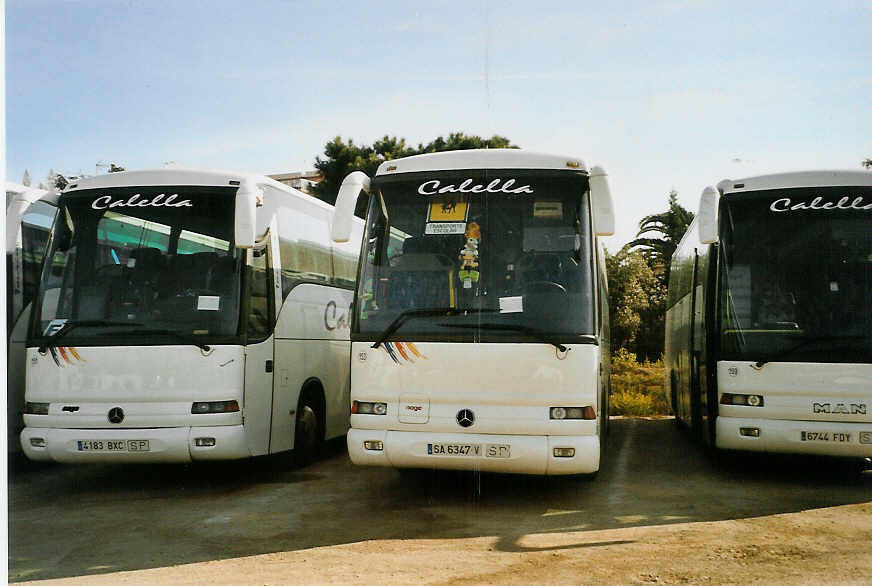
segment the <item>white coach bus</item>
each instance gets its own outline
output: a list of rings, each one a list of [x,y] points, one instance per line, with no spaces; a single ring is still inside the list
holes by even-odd
[[[7,182],[6,187],[6,316],[7,356],[6,385],[7,411],[7,451],[20,452],[19,435],[23,427],[25,345],[31,307],[39,281],[47,242],[57,209],[57,195],[44,190]]]
[[[872,456],[872,206],[872,173],[848,171],[808,171],[726,180],[703,191],[698,214],[673,256],[666,319],[666,383],[677,422],[688,426],[697,438],[721,449],[863,457]]]
[[[349,349],[348,312],[352,300],[361,228],[355,226],[349,244],[333,245],[329,237],[332,207],[263,176],[175,169],[111,173],[72,184],[62,193],[28,338],[26,403],[21,443],[29,459],[65,462],[177,462],[242,458],[292,450],[301,463],[310,460],[320,440],[345,435],[349,414]]]
[[[340,190],[332,238],[340,243],[348,238],[352,212],[361,190],[370,194],[352,323],[351,392],[351,427],[346,441],[354,464],[408,468],[443,468],[535,474],[597,473],[608,415],[609,343],[607,288],[601,236],[613,233],[613,211],[605,173],[575,158],[500,149],[455,151],[414,156],[382,163],[372,181],[360,171],[348,175]]]

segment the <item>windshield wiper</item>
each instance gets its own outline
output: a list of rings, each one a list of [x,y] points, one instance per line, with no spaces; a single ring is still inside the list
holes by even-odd
[[[155,328],[156,329],[144,329],[127,332],[126,335],[168,335],[199,348],[205,352],[209,352],[211,348],[206,343],[201,342],[191,335],[187,335],[176,330]]]
[[[45,353],[49,347],[56,347],[58,340],[77,327],[105,327],[128,326],[139,326],[143,325],[142,323],[122,321],[94,320],[71,320],[65,322],[61,327],[52,334],[43,336],[43,343],[38,349],[41,354]]]
[[[868,336],[858,335],[853,335],[849,336],[841,335],[828,335],[826,336],[810,336],[798,337],[801,341],[794,346],[777,353],[769,359],[761,360],[757,361],[753,366],[758,369],[762,368],[766,364],[770,362],[776,361],[785,356],[789,355],[797,350],[814,343],[829,341],[843,341],[864,340]]]
[[[441,323],[440,326],[447,327],[465,328],[469,329],[476,328],[484,330],[494,330],[517,331],[531,336],[545,343],[553,345],[561,352],[565,352],[569,349],[562,344],[553,340],[548,334],[535,328],[518,324],[495,324],[491,323],[475,324],[463,324]],[[583,336],[591,341],[587,343],[596,343],[596,338],[593,336]]]
[[[411,309],[403,311],[388,325],[371,348],[375,349],[384,342],[406,321],[413,318],[458,315],[469,313],[486,313],[497,312],[497,309],[474,308],[459,309],[457,308],[426,308],[424,309]]]

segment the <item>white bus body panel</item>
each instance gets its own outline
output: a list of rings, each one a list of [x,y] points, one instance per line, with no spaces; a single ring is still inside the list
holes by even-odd
[[[242,426],[245,407],[243,393],[245,365],[244,349],[240,346],[217,346],[207,355],[192,346],[78,347],[75,355],[65,346],[66,360],[62,359],[56,365],[49,352],[42,356],[36,348],[28,348],[26,371],[28,386],[27,401],[50,404],[48,415],[24,415],[25,428],[21,433],[22,447],[28,457],[35,460],[76,461],[188,461],[192,459],[239,458],[251,456]],[[150,440],[151,448],[148,452],[79,452],[76,442],[81,440]],[[236,413],[191,414],[192,403],[196,401],[224,401],[237,400],[242,410]],[[209,448],[194,448],[192,439],[203,436],[216,437],[216,446]],[[108,412],[117,406],[124,410],[122,423],[113,424],[108,421]],[[31,438],[43,438],[47,444],[44,448],[31,446]],[[214,434],[204,434],[207,428],[213,428]]]
[[[723,393],[761,395],[763,399],[763,407],[719,405],[719,415],[716,424],[717,448],[744,450],[844,456],[872,457],[872,364],[797,363],[767,363],[758,368],[750,362],[719,361],[717,368],[719,401]],[[739,428],[759,428],[759,437],[742,436]]]
[[[355,464],[407,467],[469,469],[534,474],[568,474],[591,473],[598,471],[600,450],[599,426],[603,416],[599,400],[600,348],[591,344],[573,345],[564,359],[558,359],[555,347],[549,344],[451,343],[420,342],[413,345],[422,357],[417,356],[406,347],[402,353],[394,347],[395,361],[383,345],[373,350],[370,342],[354,342],[352,346],[352,400],[387,402],[387,415],[352,414],[348,442],[349,455]],[[428,443],[481,444],[481,457],[428,455]],[[597,420],[550,420],[549,408],[594,406]],[[463,428],[457,422],[458,411],[472,409],[476,419],[471,426]],[[572,458],[553,458],[553,447],[575,447],[576,455]],[[366,450],[362,443],[367,440],[380,440],[385,444],[382,452]],[[487,455],[487,447],[510,445],[508,458],[503,454]]]
[[[349,357],[351,344],[349,338],[349,309],[353,299],[353,291],[309,283],[295,286],[285,300],[277,323],[275,348],[276,364],[275,390],[272,411],[271,452],[293,448],[295,416],[301,390],[309,379],[316,379],[323,388],[326,412],[325,423],[325,439],[342,436],[348,431],[350,402]]]

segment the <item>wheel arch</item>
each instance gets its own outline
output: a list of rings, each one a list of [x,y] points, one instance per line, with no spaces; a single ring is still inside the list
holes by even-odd
[[[326,425],[326,401],[323,383],[316,377],[310,377],[304,381],[301,387],[297,408],[299,411],[305,403],[315,408],[318,418],[320,441],[324,440]]]

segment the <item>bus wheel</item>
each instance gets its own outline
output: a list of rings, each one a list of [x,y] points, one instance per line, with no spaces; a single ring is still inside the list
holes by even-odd
[[[316,457],[319,442],[318,423],[318,417],[313,407],[304,402],[300,406],[296,415],[295,438],[293,457],[294,464],[298,467],[304,467],[312,463]]]

